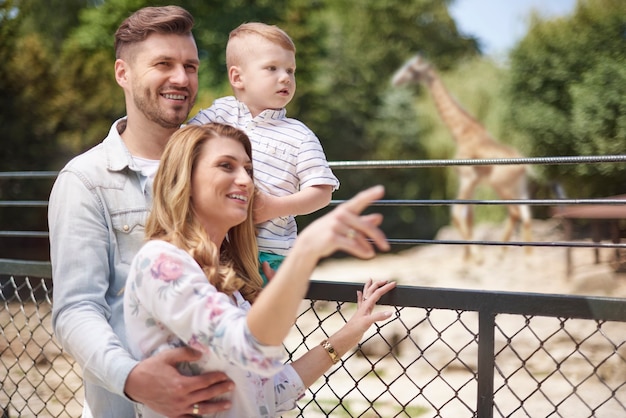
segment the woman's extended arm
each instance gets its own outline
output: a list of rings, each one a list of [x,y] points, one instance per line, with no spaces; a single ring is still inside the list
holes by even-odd
[[[378,227],[382,221],[382,216],[378,214],[360,215],[375,200],[382,198],[384,191],[383,186],[376,186],[361,192],[348,201],[340,205],[331,212],[312,223],[299,235],[292,249],[270,282],[254,303],[247,317],[247,321],[250,332],[260,343],[268,345],[281,345],[294,322],[298,308],[307,291],[310,277],[319,260],[337,251],[343,251],[363,259],[372,258],[375,254],[374,245],[382,250],[389,250],[389,245],[384,234]]]

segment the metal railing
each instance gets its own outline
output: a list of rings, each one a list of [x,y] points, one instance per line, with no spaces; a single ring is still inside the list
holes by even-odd
[[[626,415],[626,299],[545,294],[463,290],[410,286],[400,286],[381,300],[395,315],[374,327],[359,346],[312,386],[295,409],[284,417],[472,417],[489,418],[495,416],[613,417]],[[82,386],[80,369],[70,356],[63,352],[52,336],[51,322],[52,286],[49,262],[0,259],[0,382],[0,407],[6,417],[79,417],[82,406]],[[313,281],[293,331],[285,343],[290,358],[296,358],[340,327],[354,312],[357,283]],[[540,243],[475,241],[478,245],[553,246],[625,249],[622,243],[557,242]],[[511,201],[380,201],[379,205],[507,204]],[[525,204],[597,204],[624,205],[626,200],[528,200]],[[408,162],[343,162],[333,164],[333,169],[361,167],[391,168]],[[445,244],[469,244],[463,241],[443,240],[391,239],[395,245]],[[626,155],[598,158],[604,161],[626,161]],[[522,163],[575,163],[550,159]],[[411,166],[430,165],[433,161],[413,162]],[[437,165],[453,165],[459,162],[445,160]],[[471,164],[480,164],[481,160],[470,160]]]

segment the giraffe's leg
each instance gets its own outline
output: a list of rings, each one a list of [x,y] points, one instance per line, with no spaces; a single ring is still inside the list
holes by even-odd
[[[453,205],[452,210],[452,215],[453,223],[460,233],[463,239],[467,241],[471,241],[473,237],[473,208],[468,205]],[[473,167],[461,167],[458,169],[459,177],[459,192],[457,196],[457,200],[467,200],[471,198],[478,183],[479,177]],[[478,248],[473,245],[467,245],[464,250],[464,260],[468,261],[472,260],[478,263],[482,263],[482,257]]]
[[[493,171],[490,183],[500,198],[504,200],[519,199],[527,199],[526,174],[526,168],[522,166],[502,166]],[[531,219],[529,205],[507,205],[508,215],[503,235],[502,236],[502,242],[509,242],[516,226],[521,222],[523,239],[527,243],[531,240]],[[503,245],[501,254],[506,253],[507,247]],[[530,252],[531,246],[525,246],[526,253]]]
[[[471,222],[470,220],[471,216],[471,208],[467,205],[452,205],[452,221],[454,226],[459,232],[463,240],[468,241],[472,239]],[[471,251],[469,246],[465,246],[464,251],[464,260],[469,261],[472,257]]]
[[[510,241],[512,235],[516,225],[519,221],[519,212],[517,207],[512,206],[507,207],[508,213],[505,225],[504,232],[502,236],[501,241],[505,243]],[[507,250],[507,246],[503,245],[500,253],[500,257],[502,257],[506,254]]]
[[[520,212],[523,238],[524,242],[532,242],[532,218],[530,208],[528,205],[520,205]],[[532,246],[525,246],[525,253],[528,255],[532,253]]]
[[[522,240],[527,243],[532,241],[532,233],[531,229],[532,225],[532,220],[529,205],[517,205],[509,208],[509,215],[506,224],[505,231],[502,237],[502,242],[509,242],[516,224],[520,223],[521,225]],[[532,246],[525,246],[524,249],[526,256],[532,253]],[[501,255],[503,255],[506,251],[506,246],[504,246]]]
[[[471,260],[477,264],[482,264],[484,260],[482,252],[480,247],[472,244],[466,247],[466,252],[468,252]],[[469,233],[468,239],[472,240],[474,238],[473,234],[474,224],[474,206],[468,206],[468,211],[467,222]]]

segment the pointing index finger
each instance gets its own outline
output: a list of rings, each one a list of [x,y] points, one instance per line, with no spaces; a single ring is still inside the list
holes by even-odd
[[[355,195],[353,198],[343,203],[347,209],[356,214],[359,214],[369,206],[373,201],[378,200],[384,196],[385,188],[381,185],[377,185],[364,190]]]

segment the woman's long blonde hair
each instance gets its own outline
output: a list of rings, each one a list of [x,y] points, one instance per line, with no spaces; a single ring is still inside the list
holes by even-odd
[[[153,185],[153,205],[145,229],[146,238],[164,240],[188,252],[202,268],[208,279],[218,290],[230,295],[238,289],[246,300],[253,302],[262,288],[262,279],[259,273],[258,248],[256,242],[256,233],[252,216],[254,196],[249,200],[248,215],[245,221],[231,228],[219,251],[213,243],[195,215],[191,201],[191,179],[203,146],[206,142],[219,137],[227,137],[236,140],[242,144],[248,157],[252,160],[250,140],[243,131],[227,125],[212,123],[203,125],[189,125],[182,128],[172,135],[164,151]]]

